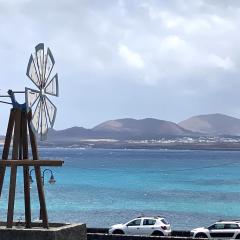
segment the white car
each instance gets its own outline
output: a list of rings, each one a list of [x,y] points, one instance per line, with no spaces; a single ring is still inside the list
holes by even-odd
[[[112,226],[109,230],[109,234],[117,234],[138,235],[144,235],[163,236],[167,236],[171,234],[171,229],[170,225],[165,218],[159,217],[138,217],[124,224],[117,224]]]
[[[204,227],[193,229],[191,232],[191,236],[194,238],[206,238],[210,239],[215,238],[223,238],[240,239],[240,220],[231,220],[227,221],[223,220],[221,220],[208,227]]]

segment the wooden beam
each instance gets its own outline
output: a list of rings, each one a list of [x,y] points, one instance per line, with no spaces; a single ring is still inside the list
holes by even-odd
[[[8,159],[9,152],[12,136],[12,135],[14,124],[15,113],[13,109],[11,109],[9,119],[5,141],[2,155],[2,159]],[[2,190],[4,178],[5,174],[6,166],[0,166],[0,198],[1,196]]]
[[[21,111],[20,109],[16,109],[14,110],[16,115],[15,116],[15,124],[14,131],[13,144],[12,155],[12,159],[20,159],[18,158],[19,156],[19,152],[20,138],[21,122]]]
[[[12,136],[13,128],[14,126],[15,112],[13,109],[11,109],[9,118],[7,130],[5,138],[4,146],[2,155],[2,159],[8,159],[8,158],[10,147]]]
[[[58,160],[28,160],[24,159],[22,160],[1,160],[0,162],[0,166],[5,166],[9,167],[14,166],[51,166],[58,167],[63,165],[64,161]]]
[[[15,197],[16,183],[17,167],[16,165],[12,165],[11,168],[10,182],[9,193],[8,203],[7,222],[7,228],[12,228],[13,224],[14,210]],[[20,135],[21,134],[20,129],[21,131],[21,110],[19,109],[15,109],[15,122],[14,131],[13,144],[12,155],[12,159],[17,160],[19,156]]]
[[[35,171],[35,175],[36,179],[38,192],[40,207],[40,218],[42,219],[44,228],[49,228],[48,217],[46,206],[45,196],[44,192],[43,185],[41,177],[41,170],[40,165],[35,165],[34,167]],[[28,125],[30,141],[32,149],[32,155],[34,160],[37,161],[39,158],[38,150],[37,145],[36,138],[32,129],[31,121],[32,119],[32,113],[33,112],[29,111],[28,116]]]
[[[30,191],[29,172],[29,166],[25,166],[23,167],[24,185],[24,190],[25,216],[25,227],[27,228],[31,228],[31,204]],[[27,114],[24,110],[22,113],[21,124],[22,128],[21,129],[22,132],[21,137],[21,146],[23,153],[23,159],[28,159],[28,134],[27,129]]]
[[[12,166],[11,169],[10,181],[9,194],[8,204],[7,221],[7,228],[12,228],[13,224],[14,208],[15,197],[16,181],[17,170],[17,166]]]
[[[37,145],[36,138],[32,128],[31,122],[32,118],[32,113],[31,109],[28,113],[27,117],[28,121],[28,125],[29,135],[31,146],[33,159],[36,160],[40,159],[39,158],[39,155]]]

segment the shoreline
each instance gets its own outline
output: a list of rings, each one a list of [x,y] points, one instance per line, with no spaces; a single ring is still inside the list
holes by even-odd
[[[47,144],[41,145],[39,143],[39,149],[49,148],[50,149],[56,148],[61,149],[69,149],[88,150],[92,150],[90,149],[97,150],[118,150],[129,151],[133,150],[146,151],[220,151],[225,152],[229,151],[229,152],[233,151],[237,152],[240,151],[240,147],[238,148],[228,148],[218,147],[220,148],[214,147],[168,147],[170,148],[164,147],[142,147],[138,146],[134,147],[116,147],[108,146],[110,147],[104,146],[105,147],[93,146],[77,146],[57,145],[45,145]],[[0,147],[3,148],[3,145],[0,144]]]
[[[55,148],[78,149],[88,149],[123,150],[157,150],[168,151],[168,150],[185,151],[240,151],[240,139],[237,139],[237,141],[221,142],[222,141],[212,142],[202,142],[198,141],[190,143],[191,142],[181,142],[181,138],[180,140],[175,139],[170,141],[170,140],[164,142],[160,140],[126,140],[92,139],[82,140],[75,141],[77,140],[70,141],[56,140],[38,141],[39,148]],[[3,148],[4,143],[2,140],[0,143],[0,147]]]
[[[166,145],[136,144],[118,144],[100,143],[100,142],[93,144],[94,143],[89,144],[88,142],[77,144],[68,144],[59,142],[55,143],[51,143],[47,142],[49,143],[40,143],[39,146],[41,148],[55,148],[76,149],[93,149],[114,150],[157,150],[166,151],[170,150],[183,151],[233,151],[240,151],[240,144],[236,146],[237,145],[223,145],[225,144],[217,145],[200,145],[196,144],[192,145],[188,144],[180,145]]]

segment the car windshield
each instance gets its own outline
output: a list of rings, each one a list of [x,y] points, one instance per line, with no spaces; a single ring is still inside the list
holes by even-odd
[[[135,220],[134,220],[128,223],[127,226],[139,226],[141,222],[141,219],[137,219]]]
[[[207,229],[212,229],[214,226],[215,225],[211,225],[207,227],[203,227]]]
[[[222,223],[218,223],[214,224],[208,227],[209,230],[214,229],[224,229],[224,224]]]

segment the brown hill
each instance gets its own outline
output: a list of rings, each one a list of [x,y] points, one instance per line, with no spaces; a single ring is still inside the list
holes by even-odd
[[[181,122],[178,125],[182,127],[191,131],[197,132],[210,135],[228,135],[239,136],[240,134],[240,119],[239,119],[222,114],[216,113],[218,114],[212,114],[195,116]]]
[[[191,135],[192,132],[185,129],[172,122],[150,118],[143,119],[139,120],[128,118],[124,119],[120,119],[107,121],[98,125],[92,129],[95,132],[101,133],[104,135],[106,135],[123,138],[146,138],[144,139],[155,138],[161,136],[168,136]]]

